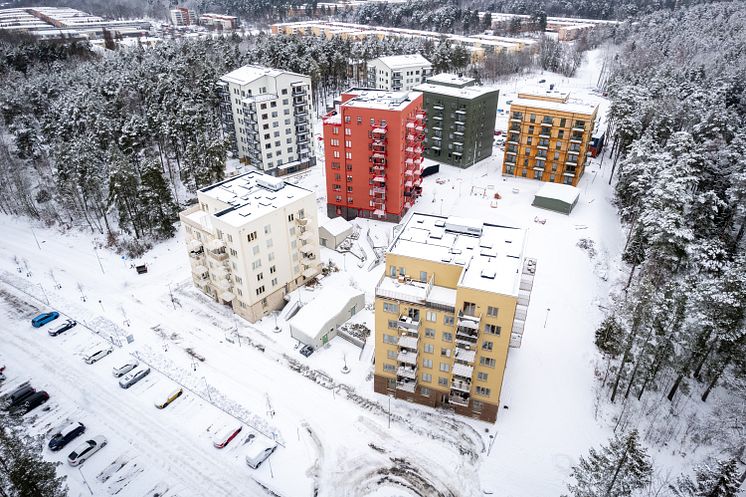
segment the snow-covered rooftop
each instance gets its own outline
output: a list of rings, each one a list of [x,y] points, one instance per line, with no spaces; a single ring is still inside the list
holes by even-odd
[[[526,229],[494,225],[472,219],[438,216],[415,213],[401,231],[390,247],[389,253],[463,267],[459,286],[508,295],[518,295],[523,254],[526,237]]]
[[[579,195],[579,189],[573,186],[556,183],[550,183],[546,183],[537,191],[536,196],[558,200],[572,205],[577,199]]]
[[[356,89],[345,92],[356,95],[342,104],[343,107],[354,107],[385,110],[403,110],[415,99],[422,94],[419,92],[393,92],[385,90],[369,89]]]
[[[352,229],[352,224],[340,216],[330,219],[322,224],[321,226],[329,232],[333,236],[338,236],[350,229]]]
[[[446,86],[435,84],[424,83],[414,87],[414,90],[426,93],[430,93],[470,100],[483,96],[490,93],[497,93],[499,90],[493,87],[473,86],[468,86],[461,88],[450,86]]]
[[[428,83],[445,85],[456,86],[462,87],[474,84],[475,80],[474,78],[467,77],[455,74],[449,73],[439,73],[441,74],[434,75],[427,78]]]
[[[334,316],[338,314],[345,308],[352,298],[363,295],[363,292],[348,285],[327,285],[322,288],[311,302],[303,306],[293,318],[289,320],[289,324],[294,328],[296,332],[300,332],[310,339],[315,340],[318,334],[326,324],[330,316]]]
[[[382,63],[392,70],[412,67],[429,66],[433,65],[426,58],[419,54],[409,54],[405,55],[387,56],[378,58]]]
[[[198,191],[198,197],[201,201],[206,197],[225,205],[225,209],[212,214],[223,222],[236,226],[240,226],[278,208],[291,204],[301,198],[314,195],[314,193],[298,186],[284,182],[282,179],[255,171],[251,171],[202,189]],[[200,222],[204,227],[204,217],[193,221]],[[190,218],[198,214],[198,211],[189,215]]]
[[[511,104],[511,108],[518,106],[522,106],[531,108],[549,110],[590,116],[597,110],[598,104],[590,104],[563,102],[551,101],[523,98],[515,98]]]
[[[265,76],[275,78],[283,74],[288,74],[297,76],[306,77],[299,74],[277,69],[255,65],[246,65],[221,77],[221,81],[242,85],[249,84]]]

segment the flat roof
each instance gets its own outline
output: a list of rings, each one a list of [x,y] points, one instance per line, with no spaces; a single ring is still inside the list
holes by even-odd
[[[454,86],[460,86],[460,87],[474,84],[476,80],[473,78],[463,76],[450,73],[442,73],[431,76],[429,76],[426,81],[427,83],[438,84],[442,84]]]
[[[470,218],[447,217],[415,213],[406,224],[390,247],[389,253],[463,267],[458,286],[505,295],[517,296],[520,284],[524,245],[526,240],[526,230],[522,228],[494,225]]]
[[[386,90],[370,89],[352,89],[344,93],[356,95],[340,105],[343,107],[352,107],[385,110],[403,110],[415,99],[422,94],[416,91],[406,92],[394,92]]]
[[[498,93],[498,88],[478,86],[469,86],[461,88],[425,83],[414,87],[414,90],[421,92],[437,94],[470,100],[477,98],[490,93]]]
[[[312,340],[316,339],[320,332],[325,331],[324,327],[331,317],[335,316],[341,312],[352,299],[365,295],[362,291],[354,288],[348,285],[323,286],[310,303],[303,306],[294,317],[289,320],[289,324],[296,330]]]
[[[585,104],[581,103],[561,102],[541,100],[521,98],[515,98],[511,104],[511,108],[515,106],[523,106],[533,108],[580,114],[591,116],[597,110],[598,104]]]
[[[307,78],[308,77],[299,74],[263,66],[249,64],[241,67],[221,77],[221,81],[242,85],[249,84],[265,76],[275,78],[283,74],[285,74]]]
[[[199,190],[199,196],[219,201],[230,206],[224,210],[211,215],[225,223],[235,226],[240,226],[263,216],[270,212],[308,196],[314,197],[314,193],[301,187],[285,182],[279,178],[255,171],[251,171]],[[203,219],[195,215],[194,221],[204,225]]]
[[[579,189],[574,186],[556,183],[545,183],[537,192],[534,196],[553,199],[572,205],[579,198]]]
[[[432,66],[431,62],[421,55],[419,54],[408,54],[406,55],[386,56],[377,58],[380,61],[391,69],[403,68],[417,66]]]
[[[319,226],[327,230],[331,235],[336,237],[340,235],[346,231],[352,229],[352,224],[340,216],[327,220]]]

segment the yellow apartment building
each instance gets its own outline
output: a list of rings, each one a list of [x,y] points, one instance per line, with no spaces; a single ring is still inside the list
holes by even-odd
[[[597,105],[568,102],[569,93],[554,91],[519,92],[518,97],[511,102],[502,174],[576,186],[584,171],[597,113]]]
[[[385,271],[376,288],[375,309],[375,364],[374,391],[433,407],[451,407],[459,414],[491,422],[496,419],[509,345],[523,330],[530,291],[524,284],[533,263],[523,258],[526,230],[489,224],[470,219],[438,216],[415,213],[395,238],[386,255]]]

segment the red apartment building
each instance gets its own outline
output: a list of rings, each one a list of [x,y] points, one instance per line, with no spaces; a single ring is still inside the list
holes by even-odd
[[[421,92],[391,92],[384,90],[352,89],[342,94],[341,104],[323,119],[327,197],[327,212],[329,217],[341,216],[348,220],[359,217],[398,222],[414,204],[421,191],[421,183],[423,140],[425,136],[425,114],[422,108],[423,97]]]

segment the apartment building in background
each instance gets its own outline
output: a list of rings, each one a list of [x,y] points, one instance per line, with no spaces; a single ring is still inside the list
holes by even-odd
[[[423,93],[423,104],[428,120],[425,156],[435,161],[463,168],[466,168],[492,155],[494,131],[499,92],[497,88],[476,86],[476,79],[443,73],[428,78],[426,83],[416,86],[415,90]]]
[[[422,109],[422,94],[418,92],[390,92],[382,90],[352,89],[342,94],[340,105],[323,118],[323,137],[324,141],[327,201],[327,213],[330,218],[341,216],[348,220],[359,217],[398,222],[414,204],[421,191],[422,158],[425,129],[425,114]]]
[[[417,85],[422,83],[432,74],[432,64],[420,54],[411,54],[407,55],[385,56],[367,62],[368,78],[368,84],[370,88],[394,91],[410,91]]]
[[[511,102],[502,174],[576,186],[583,174],[594,129],[598,106],[594,104],[576,103],[569,102],[569,93],[551,89],[549,90],[523,91]]]
[[[221,111],[224,131],[231,141],[232,151],[240,160],[274,176],[280,176],[305,169],[315,164],[311,141],[312,137],[311,117],[312,113],[311,81],[308,76],[260,66],[247,65],[221,77],[218,84],[221,91]]]
[[[206,27],[221,30],[235,30],[239,28],[239,21],[238,17],[212,13],[206,13],[200,16],[200,24]]]
[[[385,261],[385,272],[375,290],[375,362],[374,391],[433,407],[451,407],[459,414],[491,422],[496,420],[508,351],[514,334],[522,335],[530,291],[523,279],[532,279],[533,263],[524,257],[525,229],[494,225],[471,219],[414,213],[389,247]]]
[[[198,18],[194,10],[189,8],[183,7],[177,7],[170,10],[169,14],[171,22],[174,26],[187,26],[194,25],[198,24]]]
[[[279,178],[253,171],[230,178],[197,191],[198,203],[180,213],[190,259],[192,276],[195,286],[216,301],[233,309],[235,313],[252,322],[283,306],[285,295],[318,274],[320,270],[317,211],[315,193],[285,182]]]

